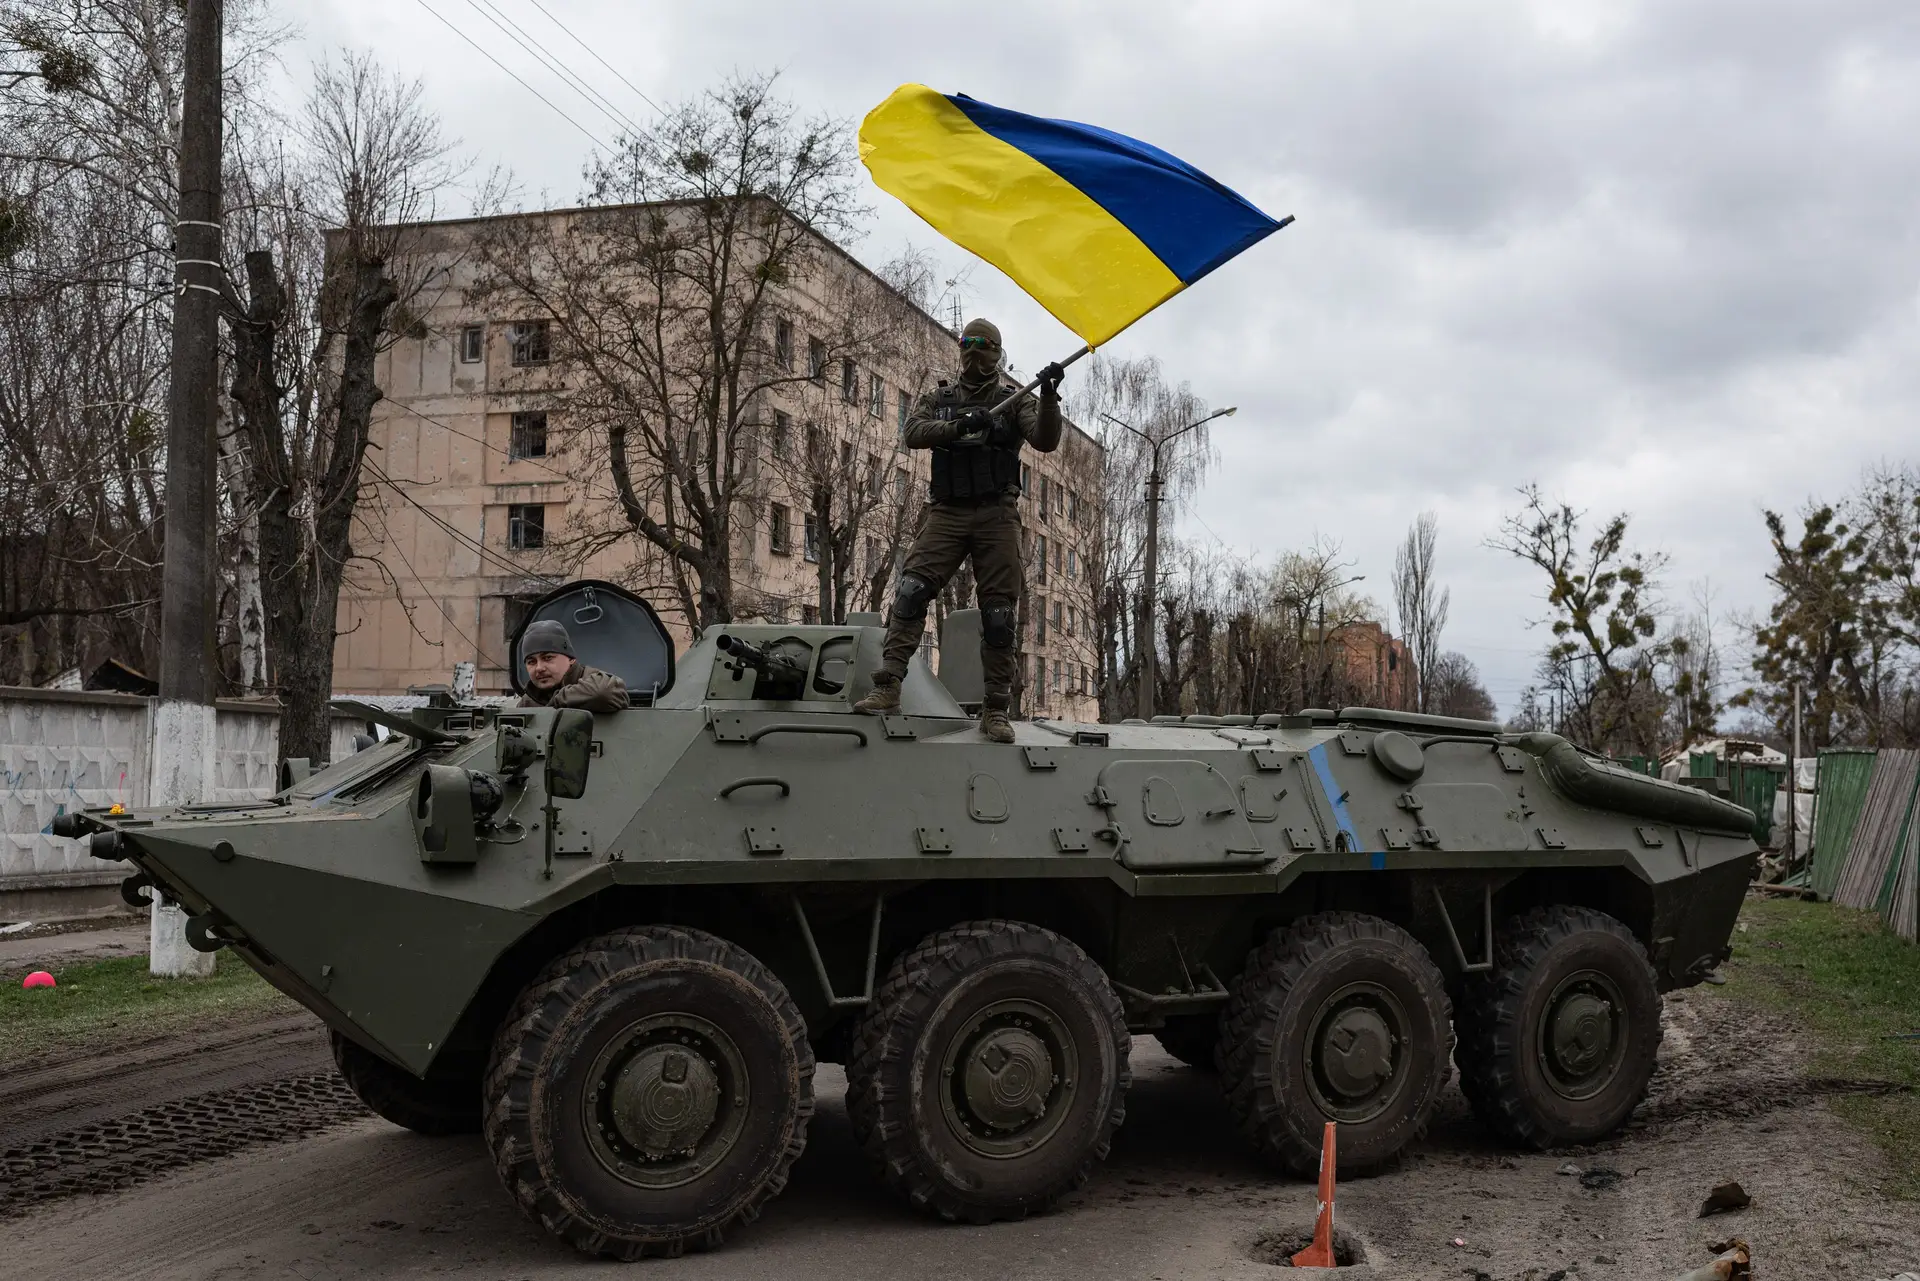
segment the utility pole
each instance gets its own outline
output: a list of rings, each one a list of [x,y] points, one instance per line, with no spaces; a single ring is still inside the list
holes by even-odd
[[[1137,611],[1136,640],[1140,659],[1137,698],[1137,717],[1149,721],[1154,714],[1157,649],[1154,634],[1154,601],[1157,585],[1159,511],[1164,483],[1161,451],[1163,446],[1210,421],[1235,414],[1238,407],[1226,407],[1164,436],[1148,434],[1109,414],[1100,415],[1146,441],[1151,451],[1150,472],[1146,487],[1147,523],[1142,589]]]
[[[151,804],[178,805],[204,800],[213,785],[215,745],[213,560],[217,494],[215,432],[221,287],[222,32],[219,0],[186,0],[180,142],[175,231],[176,270],[169,405],[159,698],[151,717]],[[184,912],[154,900],[150,924],[150,971],[165,977],[212,974],[214,955],[193,951],[186,942]]]
[[[1799,814],[1797,776],[1802,751],[1801,732],[1801,708],[1800,685],[1797,680],[1791,683],[1792,709],[1792,750],[1788,764],[1788,831],[1789,835],[1787,867],[1790,872],[1793,868],[1798,856],[1798,818]]]

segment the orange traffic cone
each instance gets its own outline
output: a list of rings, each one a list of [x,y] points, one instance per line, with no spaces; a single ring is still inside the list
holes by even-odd
[[[1335,1191],[1335,1122],[1327,1122],[1325,1126],[1319,1176],[1319,1208],[1311,1244],[1291,1257],[1294,1267],[1334,1267],[1333,1222]]]

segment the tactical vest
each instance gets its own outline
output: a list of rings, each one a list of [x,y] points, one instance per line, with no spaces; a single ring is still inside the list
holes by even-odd
[[[1021,440],[1008,445],[977,444],[957,447],[937,446],[932,449],[930,495],[934,502],[979,502],[991,500],[1019,488]],[[960,386],[942,385],[932,393],[935,402],[934,417],[949,421],[964,412],[971,404]],[[996,400],[1013,389],[995,387]],[[1011,408],[995,418],[1002,419],[1014,412]]]

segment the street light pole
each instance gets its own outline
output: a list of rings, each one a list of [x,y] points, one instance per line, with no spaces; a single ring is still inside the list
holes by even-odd
[[[1146,488],[1147,526],[1141,597],[1137,611],[1136,642],[1140,660],[1136,715],[1143,720],[1150,720],[1154,714],[1156,647],[1153,631],[1154,619],[1154,599],[1157,587],[1159,509],[1164,482],[1161,450],[1165,445],[1212,420],[1236,414],[1238,407],[1226,407],[1162,437],[1144,432],[1110,414],[1101,413],[1102,417],[1146,440],[1151,452],[1151,466]]]

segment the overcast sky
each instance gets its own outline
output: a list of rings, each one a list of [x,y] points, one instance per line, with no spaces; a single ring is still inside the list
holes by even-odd
[[[1912,0],[1564,0],[1391,3],[973,3],[541,0],[646,96],[663,103],[698,92],[734,70],[778,69],[796,102],[856,120],[901,82],[918,81],[1029,113],[1093,122],[1157,143],[1295,223],[1149,316],[1107,348],[1116,355],[1154,354],[1214,406],[1240,406],[1215,437],[1222,460],[1182,532],[1256,554],[1336,539],[1385,603],[1394,547],[1416,511],[1436,510],[1453,609],[1444,643],[1473,657],[1502,708],[1510,711],[1543,641],[1539,574],[1482,545],[1528,481],[1595,514],[1631,511],[1636,542],[1671,554],[1668,595],[1683,602],[1710,579],[1722,616],[1765,607],[1768,557],[1760,510],[1841,493],[1873,463],[1914,459],[1920,368],[1920,4]],[[430,102],[480,162],[510,167],[534,200],[574,201],[590,141],[429,13],[431,6],[603,140],[616,129],[462,0],[292,0],[277,7],[302,30],[287,62],[296,83],[315,54],[362,46],[425,82]],[[989,266],[971,270],[967,309],[996,318],[1024,369],[1067,354],[1078,341]],[[506,12],[637,121],[652,119],[648,104],[525,0],[497,0]],[[876,189],[873,230],[855,252],[878,263],[911,239],[959,269],[962,255]]]

